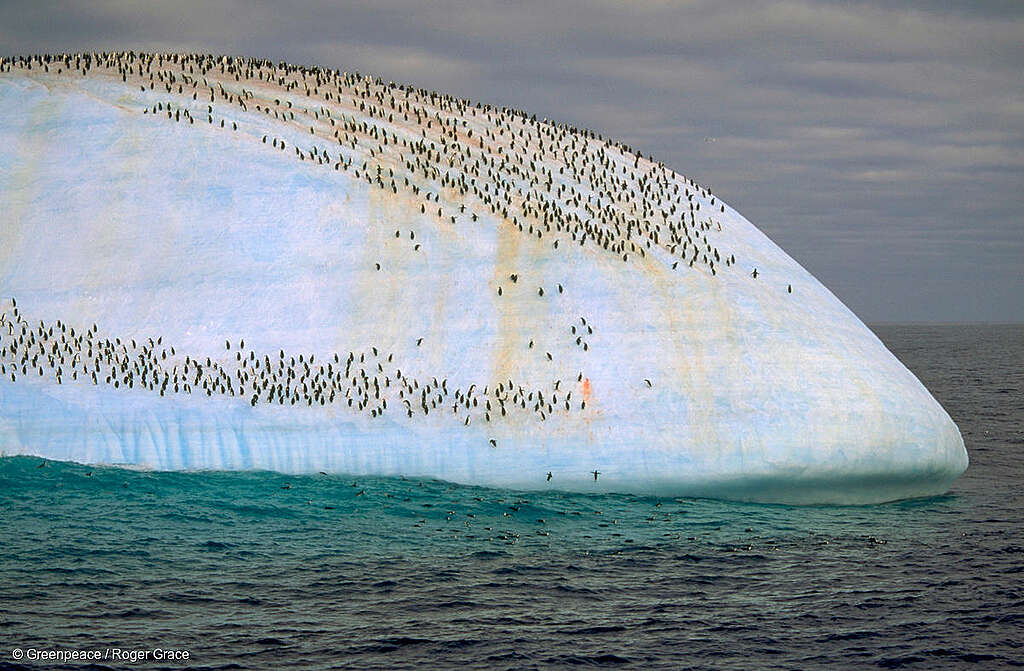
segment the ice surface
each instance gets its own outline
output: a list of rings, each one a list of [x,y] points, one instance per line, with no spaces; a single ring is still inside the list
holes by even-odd
[[[339,404],[314,407],[250,403],[230,396],[172,395],[29,375],[0,378],[0,450],[92,463],[144,464],[159,469],[240,469],[422,476],[490,486],[713,496],[764,501],[858,503],[940,493],[967,467],[967,455],[957,427],[924,387],[843,304],[736,211],[714,207],[715,240],[738,261],[714,274],[684,265],[656,249],[630,264],[599,248],[527,235],[478,204],[459,214],[457,192],[437,187],[441,203],[421,215],[421,199],[372,186],[350,172],[295,158],[294,146],[349,152],[359,166],[366,156],[257,112],[230,111],[228,128],[206,123],[203,97],[192,104],[198,122],[187,125],[141,111],[171,96],[99,76],[77,78],[17,70],[0,74],[0,309],[10,312],[12,296],[28,323],[62,323],[120,340],[158,338],[193,357],[232,363],[224,341],[244,341],[256,355],[314,355],[320,360],[377,347],[410,377],[446,379],[449,388],[493,387],[510,377],[525,387],[573,393],[573,411],[471,421],[447,411],[409,417],[398,411],[374,418]],[[592,329],[585,352],[571,331],[583,318]],[[284,153],[260,141],[268,133],[289,143]],[[437,206],[456,214],[456,223],[435,216]],[[470,121],[483,133],[487,121],[478,115]]]

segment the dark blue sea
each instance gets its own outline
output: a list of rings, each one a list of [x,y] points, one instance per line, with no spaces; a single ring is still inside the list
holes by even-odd
[[[526,493],[393,478],[297,477],[268,473],[163,473],[92,467],[20,457],[0,459],[0,668],[403,669],[543,669],[596,667],[622,669],[996,669],[1024,666],[1024,326],[883,326],[874,329],[948,410],[963,432],[972,463],[947,496],[864,507],[786,507],[697,499]],[[107,659],[65,662],[28,660],[26,654],[55,650],[96,651]]]

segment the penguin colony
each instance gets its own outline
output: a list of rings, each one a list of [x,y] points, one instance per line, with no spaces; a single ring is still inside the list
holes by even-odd
[[[446,379],[420,380],[404,374],[390,355],[372,347],[366,351],[333,354],[327,361],[318,361],[315,355],[286,356],[282,349],[273,357],[246,348],[244,343],[225,342],[225,352],[234,354],[226,360],[192,358],[164,345],[161,337],[140,342],[100,336],[97,324],[83,331],[60,322],[28,324],[13,298],[0,314],[0,375],[14,383],[22,378],[51,379],[58,384],[73,381],[131,389],[140,388],[163,396],[174,394],[214,394],[248,400],[250,405],[269,404],[311,407],[339,403],[375,418],[397,411],[410,417],[448,411],[467,427],[474,419],[489,422],[513,413],[531,412],[542,421],[555,414],[587,409],[585,400],[574,398],[572,391],[558,392],[563,380],[555,380],[553,392],[523,387],[510,379],[491,387],[450,388]]]
[[[595,132],[537,118],[519,110],[482,104],[354,73],[223,56],[117,52],[0,58],[0,73],[41,73],[120,80],[128,89],[162,93],[167,99],[136,109],[140,114],[178,124],[202,125],[229,132],[325,170],[343,171],[377,189],[418,199],[420,212],[454,226],[477,226],[479,212],[488,211],[500,223],[555,248],[572,244],[592,248],[628,264],[659,262],[678,272],[702,272],[709,280],[737,265],[736,257],[723,248],[722,223],[713,216],[726,210],[709,189]],[[374,418],[397,411],[410,417],[448,411],[467,426],[473,421],[493,421],[515,412],[529,412],[542,421],[555,414],[586,410],[586,400],[572,393],[586,377],[581,370],[570,380],[553,380],[546,390],[507,379],[493,386],[450,388],[445,378],[416,379],[404,373],[392,355],[373,347],[320,358],[310,354],[259,353],[231,341],[215,356],[183,355],[157,338],[139,342],[101,335],[97,325],[84,329],[63,323],[27,322],[11,298],[0,313],[0,375],[13,381],[29,376],[148,390],[160,394],[219,394],[258,404],[321,406],[338,403]],[[280,128],[309,139],[301,145],[262,133],[247,134],[245,115],[254,113],[274,118]],[[585,317],[573,318],[565,335],[586,352],[594,330]],[[499,298],[530,279],[513,274],[494,290]],[[539,301],[567,291],[563,285],[534,287]],[[414,252],[420,250],[413,231],[407,231]],[[456,209],[440,205],[443,200],[462,203]],[[740,270],[756,281],[758,271]]]

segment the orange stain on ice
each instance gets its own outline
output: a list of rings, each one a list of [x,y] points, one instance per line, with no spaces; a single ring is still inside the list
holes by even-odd
[[[590,401],[591,395],[592,390],[591,385],[589,378],[584,378],[583,383],[583,388],[582,392],[585,401]]]

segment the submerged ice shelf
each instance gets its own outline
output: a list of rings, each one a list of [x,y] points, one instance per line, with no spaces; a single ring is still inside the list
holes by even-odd
[[[421,476],[489,486],[712,496],[766,501],[861,503],[940,493],[967,467],[967,455],[956,425],[922,385],[843,304],[751,224],[694,181],[591,132],[364,76],[257,61],[199,56],[109,54],[0,61],[0,313],[0,450],[85,462],[142,464],[161,469],[241,469]]]

